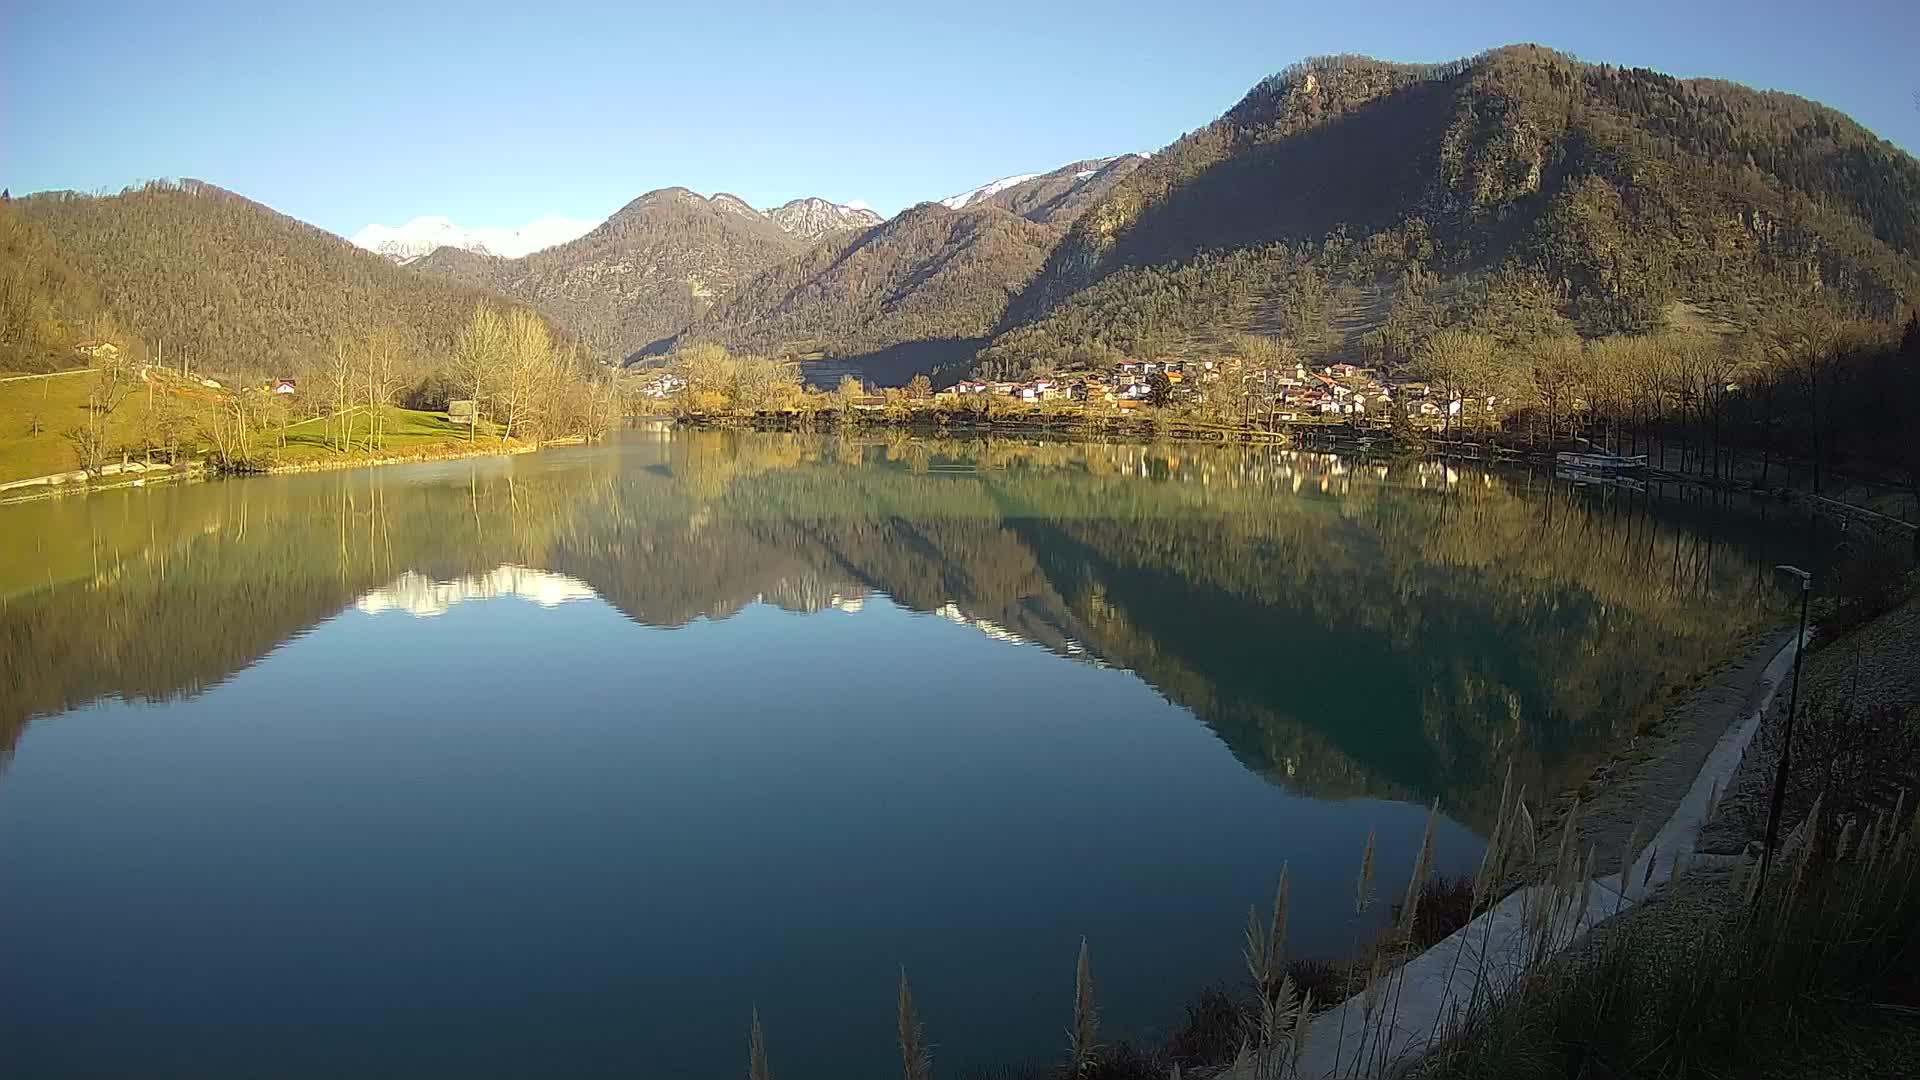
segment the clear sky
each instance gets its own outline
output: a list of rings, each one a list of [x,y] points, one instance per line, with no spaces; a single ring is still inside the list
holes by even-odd
[[[0,181],[17,194],[49,188],[114,189],[160,175],[201,177],[339,233],[439,213],[468,226],[516,226],[545,213],[599,219],[646,190],[678,184],[706,193],[725,189],[763,207],[806,194],[866,202],[885,213],[1013,173],[1043,170],[1078,158],[1157,148],[1218,115],[1262,77],[1306,55],[1348,51],[1407,61],[1449,60],[1501,44],[1533,40],[1592,60],[1728,79],[1801,94],[1839,108],[1911,152],[1920,147],[1920,3],[1915,0],[1635,0],[1474,4],[1156,0],[1069,4],[975,0],[966,3],[564,2],[421,4],[327,0],[318,3],[84,2],[0,0]]]

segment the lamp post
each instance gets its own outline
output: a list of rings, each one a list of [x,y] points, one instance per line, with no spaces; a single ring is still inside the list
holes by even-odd
[[[1759,888],[1755,890],[1754,904],[1757,911],[1774,854],[1790,767],[1792,742],[1802,659],[1806,642],[1806,622],[1812,577],[1811,573],[1792,565],[1778,565],[1776,571],[1798,577],[1801,584],[1801,598],[1799,628],[1795,646],[1794,673],[1782,744],[1772,791],[1760,872]]]

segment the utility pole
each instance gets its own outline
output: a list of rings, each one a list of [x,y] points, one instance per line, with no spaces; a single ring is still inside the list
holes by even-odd
[[[1772,791],[1758,887],[1755,891],[1754,905],[1757,912],[1774,855],[1790,767],[1793,735],[1802,660],[1806,643],[1806,623],[1812,576],[1809,572],[1792,565],[1778,565],[1776,571],[1799,577],[1801,585],[1801,602],[1798,635],[1796,639],[1793,681],[1781,749]]]

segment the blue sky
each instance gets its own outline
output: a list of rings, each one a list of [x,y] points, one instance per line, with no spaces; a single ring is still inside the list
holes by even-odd
[[[807,194],[867,202],[883,212],[1077,158],[1156,148],[1219,114],[1260,78],[1305,55],[1354,51],[1398,60],[1447,60],[1513,41],[1536,41],[1594,60],[1724,78],[1805,95],[1841,109],[1911,152],[1920,147],[1919,3],[1908,0],[1555,3],[1178,2],[881,4],[615,3],[421,4],[348,0],[308,4],[0,2],[0,182],[17,194],[49,188],[113,189],[154,176],[198,176],[339,233],[439,213],[468,225],[516,226],[543,214],[601,218],[643,191],[678,183],[705,193],[727,189],[760,206]]]

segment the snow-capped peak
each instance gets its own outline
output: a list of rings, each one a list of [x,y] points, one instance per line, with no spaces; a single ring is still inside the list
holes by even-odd
[[[441,247],[452,247],[483,254],[515,258],[578,238],[593,228],[599,222],[552,215],[539,218],[518,229],[491,227],[464,227],[443,216],[422,216],[396,227],[371,223],[353,235],[349,241],[359,247],[383,255],[397,263],[404,264],[424,256]]]
[[[941,200],[941,204],[952,210],[961,210],[977,201],[985,200],[1007,189],[1036,178],[1042,174],[1034,173],[1006,177],[981,186],[964,193]]]

